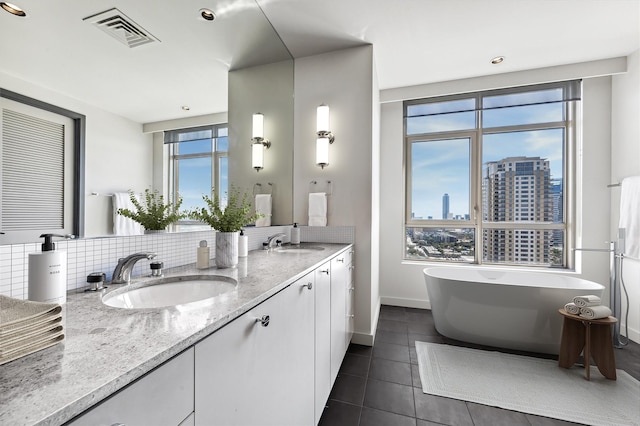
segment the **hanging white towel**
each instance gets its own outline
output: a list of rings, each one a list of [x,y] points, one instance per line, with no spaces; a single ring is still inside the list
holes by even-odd
[[[629,257],[640,258],[640,176],[626,177],[622,181],[620,205],[620,211],[619,228],[625,228],[625,250],[624,254]]]
[[[113,202],[113,233],[116,235],[140,235],[144,234],[144,228],[138,223],[129,218],[128,218],[117,213],[118,209],[128,209],[132,211],[136,211],[135,207],[131,201],[129,193],[114,193],[112,198]]]
[[[596,306],[601,304],[601,300],[600,297],[593,295],[586,295],[582,296],[578,296],[574,297],[573,302],[575,305],[581,308],[584,307]]]
[[[569,313],[575,315],[579,315],[580,313],[580,307],[579,307],[572,302],[565,304],[564,309]]]
[[[255,223],[255,227],[263,227],[272,225],[271,224],[272,206],[271,194],[257,194],[255,197],[255,212],[263,215],[263,217],[257,219]]]
[[[322,192],[317,193],[309,193],[309,217],[308,226],[327,226],[327,198],[326,193]]]
[[[597,319],[606,318],[610,316],[612,312],[608,307],[601,305],[596,306],[586,307],[580,308],[580,316],[590,319]]]

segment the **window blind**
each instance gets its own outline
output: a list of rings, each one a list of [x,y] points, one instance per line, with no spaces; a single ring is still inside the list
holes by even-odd
[[[65,126],[60,124],[7,109],[2,109],[2,128],[2,209],[1,226],[4,231],[38,230],[64,229],[64,146]]]

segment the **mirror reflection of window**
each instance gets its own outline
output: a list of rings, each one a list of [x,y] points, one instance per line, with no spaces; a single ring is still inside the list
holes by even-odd
[[[0,241],[3,245],[29,241],[38,241],[39,235],[44,233],[73,234],[78,230],[74,207],[75,189],[73,176],[74,170],[74,119],[51,111],[56,109],[52,106],[47,110],[27,104],[32,100],[22,96],[20,103],[0,96],[0,189],[0,231],[4,232]]]
[[[228,188],[228,129],[227,124],[220,124],[168,131],[164,134],[164,142],[169,146],[169,191],[171,199],[174,203],[179,196],[183,198],[182,210],[206,207],[201,195],[216,196],[220,198],[222,207],[226,207]],[[185,218],[174,227],[176,231],[209,229],[209,226]]]

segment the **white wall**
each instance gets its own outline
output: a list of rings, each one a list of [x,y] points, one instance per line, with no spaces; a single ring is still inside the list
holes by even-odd
[[[403,115],[402,101],[398,97],[417,98],[416,94],[433,96],[454,93],[456,85],[454,81],[417,87],[414,95],[409,88],[382,91],[381,144],[381,163],[380,258],[380,291],[382,303],[413,307],[430,307],[422,270],[431,264],[403,261],[404,246],[403,209],[404,202]],[[607,248],[605,243],[608,239],[609,205],[600,201],[609,197],[607,186],[610,178],[609,150],[610,140],[610,77],[596,77],[585,81],[583,97],[593,105],[584,109],[583,145],[580,151],[583,170],[587,170],[582,184],[584,191],[577,203],[583,226],[580,233],[581,243],[585,246]],[[555,69],[533,70],[464,80],[460,86],[466,91],[483,90],[511,85],[523,85],[547,82],[559,79],[587,77],[594,74],[599,75],[605,70],[609,72],[620,72],[623,68],[624,61],[617,59],[606,64],[602,62],[559,67]],[[585,254],[579,276],[608,286],[608,256],[604,253]]]
[[[272,210],[271,225],[292,224],[292,208],[293,204],[292,183],[293,153],[293,125],[294,109],[293,96],[294,64],[292,59],[271,64],[236,70],[229,72],[229,100],[228,104],[229,146],[229,182],[238,188],[247,191],[251,196],[255,184],[260,183],[261,192],[272,192]],[[252,169],[251,161],[252,115],[259,112],[264,115],[264,136],[273,143],[270,148],[264,151],[264,168],[258,172]]]
[[[378,310],[377,264],[372,259],[372,224],[374,219],[372,210],[373,170],[373,146],[377,144],[373,130],[375,118],[373,93],[376,87],[374,82],[372,46],[363,46],[295,60],[294,159],[294,221],[303,224],[308,224],[308,192],[324,191],[328,188],[327,181],[332,181],[332,194],[328,199],[328,226],[355,226],[355,274],[356,316],[354,343],[372,344],[375,324],[373,320]],[[316,107],[324,103],[330,107],[330,124],[336,140],[330,147],[330,165],[322,169],[315,165],[316,118]],[[314,179],[318,185],[310,184]]]
[[[65,96],[61,94],[0,72],[0,87],[86,116],[85,199],[85,236],[90,237],[112,234],[112,209],[110,197],[88,195],[92,192],[98,192],[104,194],[131,189],[139,193],[151,185],[153,155],[151,135],[142,134],[142,124],[135,122]]]
[[[612,108],[612,143],[611,166],[611,183],[621,182],[624,177],[640,175],[640,51],[636,51],[628,57],[628,73],[613,77],[612,88],[613,97]],[[640,342],[640,261],[625,260],[623,267],[623,276],[629,296],[629,317],[628,321],[629,335],[635,342]],[[619,215],[620,187],[611,188],[611,239],[615,238],[617,234]],[[622,304],[621,333],[625,330],[625,314],[627,306],[623,291]]]

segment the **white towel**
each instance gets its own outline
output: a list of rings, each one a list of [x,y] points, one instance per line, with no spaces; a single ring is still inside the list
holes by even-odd
[[[135,207],[131,201],[129,193],[114,193],[112,198],[113,202],[113,231],[114,235],[140,235],[144,234],[144,228],[138,223],[131,219],[117,213],[118,209],[128,209],[132,211],[136,211]]]
[[[601,304],[601,300],[600,297],[593,295],[586,295],[582,296],[578,296],[574,297],[573,302],[575,305],[581,308],[584,307],[596,306]]]
[[[597,319],[606,318],[610,316],[612,312],[608,307],[601,305],[596,306],[584,307],[580,308],[580,316],[590,319]]]
[[[565,311],[566,311],[571,314],[575,315],[579,315],[580,313],[580,307],[579,307],[572,302],[568,303],[564,306]]]
[[[317,193],[309,193],[309,217],[308,226],[327,226],[327,198],[326,193],[322,192]]]
[[[257,194],[255,197],[255,212],[263,215],[263,217],[257,219],[255,223],[255,227],[263,227],[272,225],[271,224],[272,206],[271,194]]]
[[[620,211],[619,228],[625,228],[625,255],[636,258],[640,258],[640,176],[626,177],[622,181],[620,204]]]

